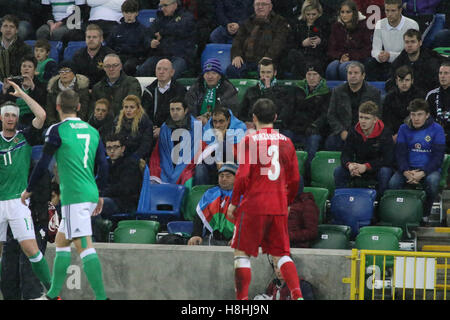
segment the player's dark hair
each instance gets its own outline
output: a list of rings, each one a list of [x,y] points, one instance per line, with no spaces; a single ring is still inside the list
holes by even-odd
[[[56,100],[56,104],[60,106],[63,113],[68,114],[76,113],[79,105],[80,101],[78,93],[71,89],[67,89],[59,93]]]
[[[408,111],[410,112],[425,111],[426,113],[430,113],[430,110],[429,105],[426,100],[420,98],[416,98],[410,102],[408,107],[407,108]]]
[[[271,99],[263,98],[259,98],[254,104],[252,110],[252,114],[254,114],[257,118],[260,123],[269,124],[274,122],[276,114],[276,107],[274,103]]]

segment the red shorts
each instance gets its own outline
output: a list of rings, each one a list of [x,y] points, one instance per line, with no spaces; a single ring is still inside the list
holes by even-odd
[[[248,255],[257,257],[259,248],[260,246],[263,252],[275,256],[282,257],[280,256],[290,255],[290,246],[287,219],[287,215],[253,215],[240,212],[237,216],[235,222],[235,227],[231,245],[232,248],[243,251]]]

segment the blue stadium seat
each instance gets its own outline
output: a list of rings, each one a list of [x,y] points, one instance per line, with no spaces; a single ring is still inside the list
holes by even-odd
[[[68,42],[67,46],[64,51],[63,58],[63,60],[71,60],[75,52],[82,48],[86,47],[86,42],[84,41],[72,41]]]
[[[347,225],[352,228],[352,237],[357,235],[361,227],[370,225],[374,211],[374,204],[376,196],[376,191],[372,189],[360,188],[343,188],[335,190],[335,194],[331,200],[331,205],[330,210],[332,217],[332,224]]]
[[[446,19],[445,14],[444,14],[439,13],[434,15],[434,19],[433,19],[431,28],[429,30],[426,34],[422,35],[423,44],[422,44],[424,47],[431,48],[436,34],[441,30],[445,28]]]
[[[334,88],[335,87],[339,86],[341,84],[345,83],[345,81],[337,80],[327,80],[327,85],[330,90]]]
[[[55,60],[57,64],[58,63],[59,63],[61,52],[62,52],[63,44],[61,41],[49,41],[51,48],[50,52],[49,57]],[[36,40],[26,40],[25,43],[32,47],[33,52],[34,51],[34,47]]]
[[[381,95],[383,98],[386,94],[385,86],[385,82],[381,81],[374,81],[370,82],[367,82],[371,85],[375,87],[380,90],[381,94]]]
[[[226,44],[208,43],[202,53],[201,58],[201,66],[203,66],[206,61],[211,58],[217,58],[221,64],[222,72],[225,73],[226,69],[231,63],[231,54],[230,56],[231,48],[232,44]]]
[[[156,19],[157,15],[157,9],[142,9],[141,11],[140,9],[138,16],[137,15],[137,20],[143,25],[148,28],[153,22]]]
[[[172,221],[167,224],[167,229],[168,233],[175,233],[179,232],[186,233],[190,235],[192,234],[193,230],[193,222],[191,221]]]

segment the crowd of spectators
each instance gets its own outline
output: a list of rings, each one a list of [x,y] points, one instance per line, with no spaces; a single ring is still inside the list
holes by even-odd
[[[56,95],[70,88],[79,93],[81,106],[78,116],[96,128],[105,144],[116,142],[121,156],[134,161],[111,160],[115,171],[111,179],[122,179],[121,168],[132,162],[142,170],[148,164],[154,182],[186,183],[192,177],[195,184],[216,184],[223,159],[214,165],[202,163],[194,166],[173,162],[173,150],[189,145],[192,161],[212,143],[197,144],[186,139],[176,143],[170,138],[177,129],[187,130],[194,138],[196,128],[211,129],[219,145],[233,129],[252,130],[252,106],[258,98],[272,98],[278,109],[275,127],[292,140],[296,146],[308,152],[304,178],[307,186],[310,181],[310,164],[318,150],[342,151],[344,161],[336,176],[336,185],[343,188],[351,178],[368,173],[372,177],[383,176],[380,193],[391,185],[401,186],[404,181],[394,174],[418,170],[427,175],[433,173],[419,164],[400,163],[409,149],[408,132],[421,129],[412,125],[411,114],[423,110],[429,118],[423,125],[441,126],[446,137],[445,152],[450,152],[450,144],[446,136],[450,126],[450,62],[433,48],[450,46],[450,6],[448,1],[427,1],[427,6],[412,6],[413,1],[399,0],[370,1],[358,0],[287,0],[283,1],[251,0],[146,0],[0,1],[1,28],[0,59],[0,80],[13,77],[26,92],[43,106],[47,114],[45,129],[57,122]],[[229,65],[221,65],[220,59],[212,58],[200,65],[201,54],[208,43],[232,44]],[[81,48],[69,59],[56,61],[50,57],[51,42],[61,41],[63,49],[72,41],[85,41],[86,46]],[[12,96],[8,84],[3,81],[0,104],[13,99],[20,108],[20,125],[29,125],[32,117],[25,102]],[[137,18],[141,9],[159,9],[149,27],[142,25]],[[241,98],[232,79],[257,79]],[[361,113],[373,116],[374,133],[363,128]],[[443,155],[440,148],[430,147],[431,156],[441,164]],[[118,185],[103,192],[106,197],[121,197]],[[447,22],[436,31],[436,14],[444,14]],[[428,108],[411,109],[411,101],[424,100]],[[372,81],[385,81],[386,96],[373,85]],[[401,155],[393,152],[401,134],[402,146],[407,146]],[[179,78],[197,78],[188,88],[179,82]],[[141,87],[140,77],[155,77],[154,82]],[[331,90],[327,84],[337,79],[341,83]],[[420,182],[416,176],[405,177],[406,182]],[[387,145],[373,153],[372,147],[380,143]],[[366,169],[350,165],[358,159]],[[360,155],[367,148],[373,160]],[[32,48],[24,40],[37,40]],[[120,210],[125,208],[120,201],[114,208]],[[228,149],[236,150],[237,138]],[[368,103],[372,106],[360,111],[360,106]],[[389,185],[391,174],[397,179]],[[377,172],[387,166],[391,171]],[[180,153],[175,158],[187,157]]]

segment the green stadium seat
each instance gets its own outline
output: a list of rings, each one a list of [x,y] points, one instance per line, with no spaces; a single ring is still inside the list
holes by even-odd
[[[258,80],[254,79],[229,79],[229,80],[238,91],[238,96],[239,102],[243,102],[242,101],[245,95],[247,89],[258,84]]]
[[[319,224],[323,223],[325,219],[324,218],[326,211],[327,201],[329,193],[328,189],[316,187],[304,187],[303,192],[309,192],[313,194],[315,202],[319,209]]]
[[[341,165],[341,152],[337,151],[318,151],[313,159],[311,163],[311,187],[319,187],[328,189],[329,193],[329,198],[333,196],[335,187],[334,176],[334,172],[335,168]]]
[[[159,222],[155,221],[147,220],[124,220],[119,222],[117,227],[114,231],[114,243],[133,243],[148,244],[152,244],[156,243],[156,236],[159,230],[160,226]]]
[[[197,78],[180,78],[176,80],[179,84],[183,85],[186,89],[187,90],[189,90],[190,86],[197,81]]]
[[[318,226],[318,237],[316,241],[311,245],[311,248],[320,249],[350,249],[350,239],[351,229],[349,226],[341,225],[336,225],[322,224]]]
[[[426,196],[425,191],[421,190],[413,190],[409,189],[395,190],[389,189],[391,190],[386,190],[380,200],[378,208],[378,214],[381,225],[386,225],[401,228],[405,239],[411,238],[409,230],[419,226],[423,216],[423,206]]]
[[[196,208],[201,198],[206,191],[207,190],[215,186],[213,185],[197,185],[192,187],[192,188],[186,195],[185,207],[184,208],[183,215],[184,219],[189,221],[193,221],[195,216],[197,215]]]
[[[289,80],[277,79],[277,83],[278,85],[289,86],[298,86],[298,84],[300,80]]]
[[[438,48],[433,48],[433,50],[437,52],[441,55],[446,57],[450,57],[450,47],[436,47]]]
[[[441,169],[441,174],[440,187],[441,189],[445,189],[447,186],[447,182],[448,172],[450,168],[450,154],[445,154],[443,162]]]
[[[297,150],[296,152],[298,161],[298,165],[300,174],[303,178],[305,175],[305,164],[307,160],[308,154],[306,151],[301,151]]]

